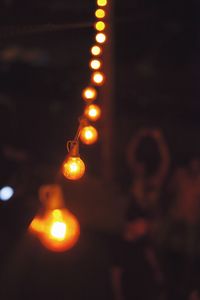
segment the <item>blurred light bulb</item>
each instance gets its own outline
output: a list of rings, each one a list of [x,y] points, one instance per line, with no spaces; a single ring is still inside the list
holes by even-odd
[[[78,157],[69,157],[64,161],[62,171],[63,171],[63,175],[68,179],[73,180],[77,180],[81,178],[84,175],[85,171],[85,165],[81,158],[77,156]]]
[[[94,83],[97,85],[99,85],[99,86],[103,84],[105,80],[105,77],[103,73],[98,71],[96,73],[95,71],[92,75],[91,79],[93,82]]]
[[[100,6],[106,6],[107,4],[107,0],[97,0],[97,5]]]
[[[95,16],[100,19],[101,19],[105,17],[105,11],[104,10],[99,8],[99,10],[98,8],[95,12]]]
[[[83,99],[87,102],[91,102],[95,100],[97,96],[97,92],[95,88],[93,87],[89,87],[91,86],[87,87],[83,90],[82,95]]]
[[[96,70],[98,70],[101,66],[101,61],[98,59],[92,59],[90,62],[90,68]]]
[[[105,23],[103,21],[99,21],[95,23],[95,27],[97,31],[103,31],[105,28]]]
[[[92,121],[96,121],[100,118],[101,114],[101,110],[99,106],[94,104],[89,104],[91,105],[88,105],[85,109],[84,113],[87,118],[88,119]]]
[[[98,138],[98,133],[96,129],[92,126],[85,126],[81,131],[80,135],[80,139],[83,143],[88,145],[92,144],[96,142]]]
[[[78,240],[80,233],[80,227],[77,218],[73,215],[66,209],[57,209],[51,210],[46,212],[42,218],[35,217],[34,219],[29,227],[30,230],[35,232],[38,236],[41,242],[46,248],[50,250],[59,252],[67,250],[73,247]]]
[[[91,48],[91,53],[95,56],[97,56],[101,54],[102,52],[102,48],[99,46],[96,45]]]
[[[97,33],[95,37],[96,41],[101,44],[103,44],[106,40],[106,35],[103,33]]]
[[[14,192],[13,188],[9,186],[7,186],[3,187],[0,191],[0,200],[5,201],[6,201],[10,200],[14,193]]]

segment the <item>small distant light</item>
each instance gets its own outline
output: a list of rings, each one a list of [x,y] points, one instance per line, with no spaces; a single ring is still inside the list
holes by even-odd
[[[11,200],[9,199],[13,196],[14,192],[13,188],[8,186],[3,187],[0,191],[0,200],[2,201],[6,201]]]

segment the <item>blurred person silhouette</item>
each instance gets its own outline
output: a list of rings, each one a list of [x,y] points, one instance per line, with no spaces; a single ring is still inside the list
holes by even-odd
[[[133,177],[130,192],[130,202],[125,217],[125,222],[121,239],[117,242],[113,251],[113,256],[112,281],[115,300],[138,300],[151,299],[153,300],[160,299],[161,295],[163,280],[163,275],[161,271],[159,260],[155,249],[154,238],[158,212],[158,205],[161,188],[169,167],[169,152],[163,136],[159,130],[146,129],[142,129],[134,136],[128,149],[128,161],[133,173]],[[137,155],[137,151],[140,151],[139,146],[144,138],[154,139],[157,145],[160,157],[160,164],[156,167],[153,163],[148,168],[144,161],[140,161]]]
[[[169,183],[167,191],[167,195],[169,203],[166,215],[166,221],[165,228],[162,232],[163,239],[165,239],[163,246],[165,253],[165,271],[167,279],[168,291],[168,299],[178,299],[182,300],[189,299],[199,299],[200,285],[200,158],[195,156],[186,161],[184,165],[176,168]]]

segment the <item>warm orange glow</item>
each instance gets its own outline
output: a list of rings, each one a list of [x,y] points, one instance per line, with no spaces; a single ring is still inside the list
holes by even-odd
[[[74,246],[78,240],[80,233],[80,227],[78,222],[75,216],[71,214],[68,210],[64,209],[56,209],[51,211],[47,211],[43,218],[38,219],[37,217],[31,222],[30,230],[33,224],[39,220],[42,225],[40,228],[36,226],[35,230],[41,242],[44,246],[50,250],[54,251],[58,251],[58,252],[67,250]]]
[[[102,52],[102,48],[99,46],[96,45],[91,48],[91,53],[95,56],[97,56],[101,54]]]
[[[95,23],[95,26],[96,30],[101,31],[103,31],[105,28],[105,23],[103,21],[99,21]]]
[[[84,112],[85,116],[90,120],[92,121],[96,121],[100,118],[101,114],[101,110],[99,106],[94,104],[89,104],[91,105],[87,106]]]
[[[106,6],[107,4],[107,0],[97,0],[97,5],[102,6]]]
[[[98,138],[98,133],[96,129],[92,126],[86,126],[81,130],[80,139],[83,143],[88,145],[92,144],[96,142]]]
[[[101,66],[101,61],[98,59],[92,59],[90,62],[90,68],[96,70],[98,70]]]
[[[63,165],[63,169],[62,171],[64,176],[68,179],[73,180],[77,180],[81,178],[84,175],[85,171],[85,166],[84,162],[79,158],[81,157],[69,157],[64,161]]]
[[[44,227],[41,219],[37,217],[35,217],[32,221],[29,227],[29,230],[36,233],[38,232],[42,232]]]
[[[105,42],[106,40],[106,35],[103,33],[97,33],[95,38],[97,42],[101,44]]]
[[[98,71],[96,73],[95,71],[92,75],[91,79],[93,82],[94,83],[97,85],[102,85],[104,83],[105,77],[103,73]]]
[[[95,88],[93,87],[87,87],[83,90],[82,95],[83,99],[87,102],[91,102],[95,100],[97,96],[97,92]]]
[[[95,12],[95,16],[100,19],[101,19],[105,17],[105,11],[104,10],[99,8],[99,10],[98,8]]]

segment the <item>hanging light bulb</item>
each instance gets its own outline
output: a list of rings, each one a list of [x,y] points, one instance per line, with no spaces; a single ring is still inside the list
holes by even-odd
[[[92,59],[89,64],[90,68],[96,70],[98,70],[101,66],[102,64],[100,60],[98,59]]]
[[[107,0],[97,0],[97,5],[100,6],[106,6],[107,4]]]
[[[91,49],[91,53],[95,56],[99,56],[102,52],[102,48],[100,46],[94,45]]]
[[[102,21],[97,21],[95,24],[95,29],[98,31],[103,31],[105,28],[105,23]]]
[[[98,8],[95,12],[95,16],[99,19],[101,19],[105,17],[105,11],[104,10],[99,8],[99,10]]]
[[[70,213],[67,209],[55,209],[46,212],[43,217],[38,218],[38,217],[34,218],[30,225],[29,229],[37,234],[41,242],[44,246],[50,250],[59,252],[68,250],[73,247],[78,240],[80,233],[80,227],[78,221],[74,215]]]
[[[66,159],[63,164],[63,175],[68,179],[73,180],[77,180],[81,178],[84,175],[85,171],[85,165],[83,161],[82,161],[80,157],[70,157]]]
[[[88,145],[92,144],[96,142],[98,138],[98,133],[96,129],[92,126],[85,126],[81,131],[80,135],[80,139],[83,143]]]
[[[93,87],[89,86],[87,87],[83,90],[82,95],[83,99],[87,102],[91,102],[95,100],[97,96],[97,92],[95,88]]]
[[[92,121],[96,121],[100,118],[101,114],[101,110],[99,106],[95,104],[91,104],[87,106],[86,107],[84,113],[84,114],[87,118],[88,119]]]
[[[97,71],[93,73],[91,77],[92,82],[97,85],[99,86],[103,85],[104,81],[105,81],[105,77],[103,73],[98,71]]]
[[[95,37],[96,41],[101,44],[105,43],[106,39],[106,35],[103,33],[97,33]]]
[[[39,197],[41,201],[43,206],[42,213],[36,216],[32,221],[29,227],[29,231],[35,234],[39,239],[44,246],[50,250],[59,252],[67,250],[74,246],[78,240],[80,233],[80,227],[77,219],[74,215],[64,208],[64,201],[61,186],[54,184],[50,185],[42,185],[39,190]]]

